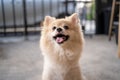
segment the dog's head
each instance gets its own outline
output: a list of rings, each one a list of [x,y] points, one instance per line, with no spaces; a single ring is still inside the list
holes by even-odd
[[[45,40],[46,38],[48,42],[51,42],[56,44],[56,43],[60,45],[63,45],[69,43],[69,42],[72,43],[81,41],[82,37],[82,32],[80,24],[80,21],[78,17],[77,13],[72,14],[71,16],[61,19],[57,19],[53,17],[47,16],[46,16],[43,24],[42,35],[44,38]]]

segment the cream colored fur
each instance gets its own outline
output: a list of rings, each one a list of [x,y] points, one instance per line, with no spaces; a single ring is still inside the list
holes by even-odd
[[[84,38],[83,40],[83,35],[80,24],[79,19],[77,13],[75,13],[70,16],[66,18],[60,19],[56,19],[52,17],[48,16],[46,16],[44,21],[42,30],[41,34],[40,45],[41,50],[44,57],[44,65],[43,69],[42,80],[83,80],[82,77],[82,75],[80,69],[79,61],[81,54],[83,46]],[[68,40],[61,44],[56,43],[53,37],[56,33],[56,31],[53,31],[52,28],[54,26],[58,27],[63,28],[64,25],[66,25],[70,28],[68,30],[64,30],[63,33],[70,36]]]

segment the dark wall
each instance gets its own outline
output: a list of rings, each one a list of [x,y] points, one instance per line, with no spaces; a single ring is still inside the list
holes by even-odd
[[[105,31],[107,30],[109,25],[108,24],[107,22],[109,22],[110,13],[112,2],[112,0],[96,0],[96,34],[105,34],[109,33]]]

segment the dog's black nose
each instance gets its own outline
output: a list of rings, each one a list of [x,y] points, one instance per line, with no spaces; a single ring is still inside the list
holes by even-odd
[[[57,28],[57,31],[60,32],[63,30],[61,28]]]

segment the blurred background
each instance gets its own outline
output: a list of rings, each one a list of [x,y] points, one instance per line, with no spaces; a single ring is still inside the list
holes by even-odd
[[[39,33],[40,29],[40,25],[46,15],[48,15],[59,18],[64,18],[62,17],[68,16],[75,12],[77,12],[78,13],[81,20],[83,20],[80,22],[84,25],[83,26],[87,25],[86,28],[88,31],[88,28],[91,29],[91,33],[95,33],[95,1],[89,0],[85,1],[87,0],[0,0],[0,36],[19,36],[35,34]],[[88,27],[88,26],[90,23],[94,25],[90,27]]]
[[[0,0],[0,80],[41,80],[42,69],[43,63],[43,57],[40,50],[39,46],[39,42],[42,23],[44,19],[45,16],[49,15],[58,18],[63,18],[70,15],[75,12],[79,14],[79,17],[81,21],[80,23],[81,23],[85,38],[85,48],[83,51],[83,56],[80,62],[82,67],[83,74],[85,74],[88,79],[93,80],[119,80],[120,70],[120,62],[116,55],[117,55],[118,33],[118,20],[119,6],[120,2],[119,0]],[[118,1],[117,2],[118,5],[115,5],[112,26],[114,26],[111,33],[112,37],[111,41],[110,42],[108,38],[109,36],[109,29],[113,3],[114,1]]]

